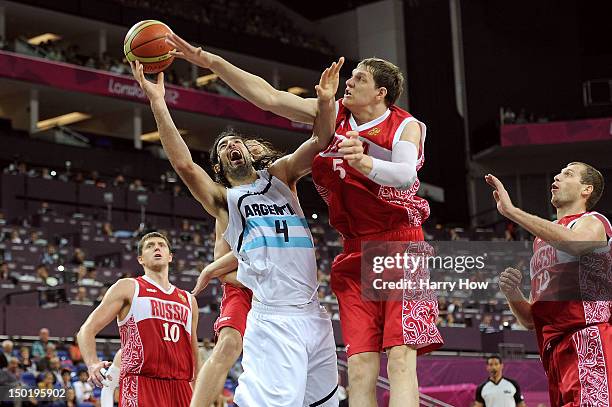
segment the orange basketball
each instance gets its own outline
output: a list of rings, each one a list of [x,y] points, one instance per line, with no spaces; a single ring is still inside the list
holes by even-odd
[[[164,42],[165,35],[172,32],[168,26],[161,22],[156,20],[144,20],[134,25],[128,32],[125,38],[124,45],[124,53],[128,61],[133,62],[137,60],[142,64],[145,73],[157,73],[167,68],[172,62],[174,57],[167,53],[173,48]]]

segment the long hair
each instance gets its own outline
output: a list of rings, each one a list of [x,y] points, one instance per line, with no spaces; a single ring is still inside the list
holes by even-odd
[[[218,145],[221,140],[222,139],[229,136],[237,138],[246,143],[247,141],[252,140],[256,141],[261,144],[266,153],[256,159],[253,159],[253,166],[255,170],[261,170],[267,168],[284,155],[284,153],[274,148],[270,142],[259,138],[249,137],[244,135],[232,128],[228,128],[217,136],[210,151],[210,159],[214,175],[214,180],[228,188],[233,187],[225,175],[224,169],[218,153]],[[217,165],[219,170],[216,170]]]

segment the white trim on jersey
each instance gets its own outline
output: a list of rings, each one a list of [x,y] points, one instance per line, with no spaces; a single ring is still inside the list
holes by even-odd
[[[391,113],[390,109],[387,109],[381,116],[366,123],[359,125],[356,122],[351,112],[349,119],[349,124],[352,130],[360,132],[375,126],[381,123],[388,118]]]
[[[119,320],[117,316],[117,323],[119,327],[125,324],[133,314],[132,309],[133,311],[133,306],[139,294],[139,284],[137,280],[135,279],[131,279],[135,284],[135,288],[130,308],[127,315],[126,316],[123,320]]]
[[[175,286],[171,284],[171,288],[168,290],[166,290],[158,284],[152,279],[146,275],[142,276],[144,280],[148,282],[156,287],[162,292],[165,294],[169,295],[173,293],[176,287]]]
[[[425,124],[414,117],[408,117],[402,121],[395,133],[393,138],[392,145],[392,149],[400,139],[401,135],[404,129],[407,124],[414,121],[418,123],[421,127],[421,131],[420,148],[418,154],[418,158],[424,155],[424,150],[426,135],[427,127]]]

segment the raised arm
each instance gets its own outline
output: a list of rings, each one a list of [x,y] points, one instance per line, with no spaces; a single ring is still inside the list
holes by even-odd
[[[192,194],[202,205],[208,213],[215,217],[219,215],[221,209],[225,207],[225,188],[212,180],[210,176],[198,165],[193,161],[189,150],[174,123],[164,99],[165,91],[162,71],[158,75],[156,84],[145,79],[142,65],[137,60],[135,64],[131,64],[133,75],[149,99],[163,147],[174,169],[188,187]]]
[[[271,173],[284,181],[292,188],[300,178],[310,173],[312,166],[312,161],[318,153],[328,147],[333,137],[335,129],[335,95],[338,88],[339,80],[339,72],[344,62],[344,58],[342,57],[322,72],[319,84],[315,86],[317,94],[317,114],[312,135],[308,140],[298,147],[295,152],[284,157],[276,161],[270,168]]]
[[[521,226],[532,234],[547,242],[556,248],[572,255],[579,255],[591,252],[595,248],[602,247],[607,244],[605,230],[602,223],[596,218],[589,216],[580,219],[572,229],[549,221],[528,213],[514,206],[507,191],[501,181],[495,176],[489,174],[484,177],[486,181],[493,189],[493,196],[496,202],[499,213]]]
[[[121,279],[111,286],[108,290],[99,306],[91,313],[85,322],[81,327],[77,335],[77,341],[85,363],[88,368],[90,380],[96,386],[101,387],[104,376],[100,373],[100,369],[109,367],[111,362],[98,360],[96,348],[95,336],[114,319],[123,314],[127,314],[134,291],[134,282],[130,279]]]
[[[229,86],[240,95],[247,100],[262,109],[297,122],[313,124],[317,109],[316,99],[310,98],[306,99],[290,93],[277,90],[262,78],[247,72],[233,65],[219,56],[195,47],[191,45],[173,32],[167,36],[166,42],[176,49],[170,52],[175,56],[186,60],[200,67],[212,70],[216,74]]]

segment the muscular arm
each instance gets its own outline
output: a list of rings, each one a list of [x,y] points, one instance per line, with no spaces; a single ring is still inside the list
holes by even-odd
[[[592,216],[587,216],[580,219],[572,229],[546,220],[515,207],[509,211],[507,217],[511,220],[520,225],[534,235],[547,242],[556,248],[563,251],[574,255],[578,255],[587,253],[598,247],[605,245],[606,239],[606,234],[603,224],[596,218]]]
[[[213,216],[217,217],[220,212],[220,208],[224,206],[225,196],[225,188],[214,182],[206,172],[192,160],[192,157],[188,148],[173,122],[171,116],[164,99],[151,100],[151,106],[157,125],[163,147],[174,169],[188,187],[192,194],[202,205],[207,212]]]
[[[215,73],[229,86],[241,96],[263,110],[270,111],[278,115],[289,119],[293,121],[312,124],[316,115],[317,106],[316,99],[310,98],[306,99],[285,91],[278,91],[262,78],[247,72],[233,65],[218,55],[209,54],[212,62],[209,68]]]
[[[230,247],[223,237],[223,229],[219,226],[221,222],[217,221],[215,224],[215,236],[214,259],[218,259],[227,253],[232,251]],[[235,270],[231,272],[218,277],[221,282],[231,284],[237,287],[244,287],[237,279],[237,274]]]
[[[78,332],[77,337],[78,344],[84,361],[88,367],[90,375],[90,380],[96,385],[100,387],[103,377],[100,373],[101,368],[110,366],[111,362],[101,362],[97,356],[95,340],[95,336],[114,319],[121,314],[126,313],[129,308],[134,291],[134,281],[130,279],[121,279],[109,288],[101,303],[89,316]]]
[[[510,308],[513,314],[517,319],[517,321],[527,329],[532,330],[534,329],[534,324],[532,315],[531,310],[531,305],[529,301],[523,296],[523,300],[517,300],[509,301]]]

